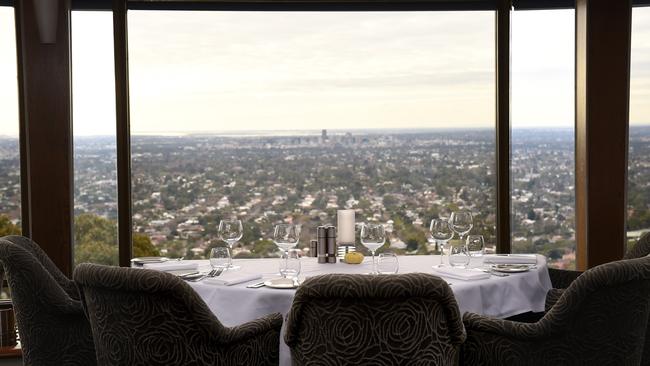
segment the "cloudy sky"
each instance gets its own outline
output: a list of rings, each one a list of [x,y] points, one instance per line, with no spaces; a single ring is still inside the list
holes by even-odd
[[[131,119],[133,133],[169,133],[240,130],[460,127],[494,127],[494,14],[490,12],[302,13],[212,12],[153,12],[129,11]],[[514,12],[512,27],[513,54],[512,127],[573,126],[574,24],[572,11]],[[76,135],[114,134],[115,124],[111,13],[74,12],[72,22],[74,121]],[[634,10],[633,28],[631,122],[650,122],[650,7]],[[15,49],[11,8],[0,8],[0,134],[17,134],[17,112],[15,90]]]

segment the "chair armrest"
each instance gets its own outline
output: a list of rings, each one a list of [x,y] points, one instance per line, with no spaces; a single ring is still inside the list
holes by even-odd
[[[563,289],[568,288],[573,281],[584,272],[580,271],[566,270],[552,268],[548,268],[549,274],[553,288],[558,288]]]
[[[538,326],[538,323],[524,323],[495,318],[472,313],[465,313],[463,316],[463,323],[469,336],[471,332],[483,332],[515,340],[528,341],[537,340],[548,337],[550,332],[543,328]]]
[[[270,331],[274,331],[278,333],[278,339],[280,333],[283,321],[281,313],[274,313],[238,326],[230,328],[230,329],[224,343],[236,343],[262,335]]]
[[[552,288],[547,293],[545,301],[545,312],[548,312],[557,302],[562,295],[566,289]]]

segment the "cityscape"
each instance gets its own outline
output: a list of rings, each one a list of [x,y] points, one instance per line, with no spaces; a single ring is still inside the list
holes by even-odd
[[[427,241],[428,222],[434,217],[447,217],[455,210],[470,210],[475,217],[472,233],[484,235],[489,250],[495,247],[495,218],[494,131],[488,129],[319,131],[169,136],[132,136],[132,201],[134,233],[148,239],[155,253],[174,257],[203,258],[211,247],[221,245],[216,229],[220,219],[237,217],[244,222],[244,236],[234,250],[235,258],[278,256],[278,249],[270,239],[274,223],[289,222],[302,224],[300,248],[308,247],[318,225],[336,224],[336,210],[355,209],[357,222],[380,222],[386,225],[390,237],[384,249],[404,255],[433,253],[437,249]],[[512,186],[512,252],[532,252],[546,254],[551,266],[563,268],[575,268],[573,130],[559,129],[513,130],[511,158]],[[77,250],[94,252],[76,257],[109,262],[117,261],[115,141],[109,137],[80,137],[75,139],[75,215],[86,220],[75,229],[75,239],[91,237],[101,246],[77,244]],[[632,238],[650,225],[650,127],[630,127],[630,143],[628,227]],[[16,139],[0,139],[1,212],[18,225],[20,209],[19,161]],[[84,232],[94,225],[103,227],[104,234]],[[87,221],[90,215],[97,221]]]

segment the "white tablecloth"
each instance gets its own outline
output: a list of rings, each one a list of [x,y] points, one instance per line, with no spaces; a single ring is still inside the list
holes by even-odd
[[[473,281],[465,281],[447,278],[455,295],[461,312],[472,312],[502,318],[530,311],[539,312],[544,310],[544,302],[547,291],[552,287],[546,265],[546,257],[539,255],[537,259],[537,267],[527,272],[512,274],[506,277],[492,276],[488,279]],[[296,290],[283,290],[267,288],[250,289],[245,286],[262,280],[257,280],[232,286],[213,285],[203,282],[189,283],[197,292],[224,325],[232,327],[275,312],[286,315],[290,308]],[[315,258],[302,258],[301,262],[302,266],[301,279],[307,277],[328,273],[367,273],[371,268],[370,258],[360,265],[352,265],[343,263],[329,264],[318,264]],[[279,259],[236,259],[235,264],[241,266],[240,272],[262,274],[264,279],[278,277]],[[439,256],[401,256],[399,260],[399,273],[417,272],[433,273],[431,266],[439,264]],[[280,365],[290,365],[290,351],[281,338],[280,345]],[[200,268],[206,271],[210,269],[208,260],[199,261]],[[481,259],[472,259],[472,266],[481,266]]]

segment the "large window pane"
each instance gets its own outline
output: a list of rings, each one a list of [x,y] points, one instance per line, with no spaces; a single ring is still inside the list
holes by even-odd
[[[645,232],[650,231],[650,7],[641,7],[633,8],[632,19],[630,99],[630,118],[628,168],[628,215],[627,219],[628,233],[628,245],[632,245]]]
[[[545,11],[516,11],[512,17],[512,123],[511,147],[512,203],[512,252],[535,252],[547,255],[551,266],[562,268],[575,268],[575,232],[574,81],[574,10],[549,10]]]
[[[114,265],[118,265],[117,223],[115,106],[112,12],[73,11],[72,16],[73,115],[74,153],[74,257],[75,263],[89,262]]]
[[[14,13],[14,8],[0,6],[0,236],[21,233],[21,227],[20,153],[18,135],[19,124],[18,103],[18,93]]]
[[[495,201],[494,156],[494,12],[266,12],[177,12],[129,11],[129,34],[134,232],[146,234],[162,252],[170,256],[203,256],[207,248],[218,244],[216,226],[221,218],[235,216],[245,221],[245,235],[235,252],[239,257],[276,255],[276,247],[269,241],[273,224],[292,221],[303,225],[302,246],[315,236],[315,226],[336,222],[336,209],[355,208],[358,221],[392,222],[391,249],[402,254],[427,254],[426,229],[429,219],[461,208],[475,213],[474,232],[486,235],[489,245],[494,246]]]

